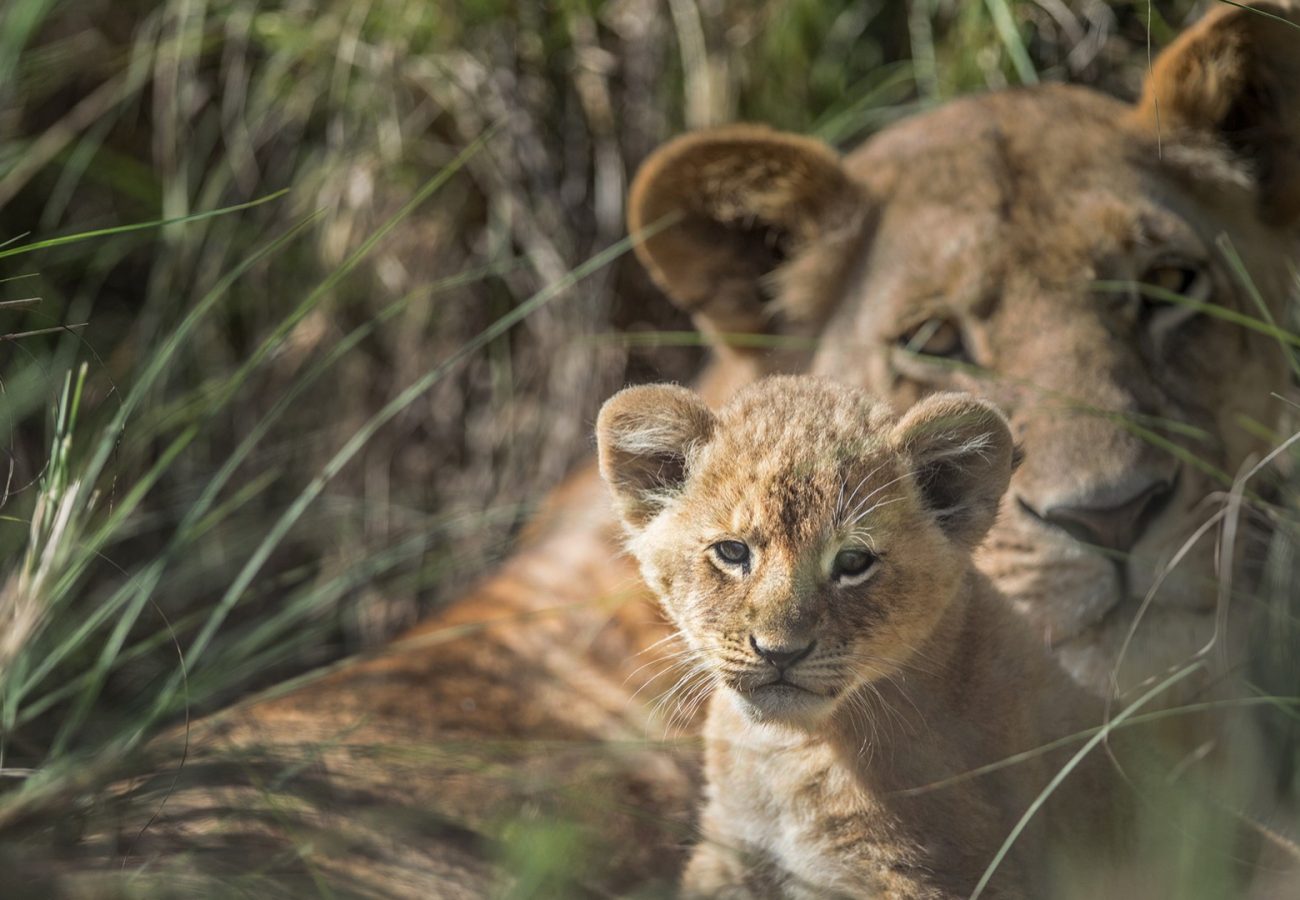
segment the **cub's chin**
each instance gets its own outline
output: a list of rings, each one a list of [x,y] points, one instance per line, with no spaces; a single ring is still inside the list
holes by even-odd
[[[742,690],[733,688],[727,690],[735,705],[746,718],[755,723],[781,725],[798,728],[811,728],[826,720],[834,710],[835,698],[808,690],[787,682],[777,682]]]

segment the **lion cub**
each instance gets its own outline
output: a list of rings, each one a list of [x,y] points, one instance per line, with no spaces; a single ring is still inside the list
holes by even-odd
[[[1007,424],[993,406],[963,395],[943,394],[924,400],[900,418],[859,391],[811,377],[773,377],[744,389],[716,416],[693,392],[674,386],[629,387],[606,402],[597,425],[600,464],[645,577],[682,635],[696,669],[715,685],[706,727],[708,790],[700,843],[684,875],[687,893],[736,896],[968,897],[1017,822],[1064,759],[1043,755],[945,785],[940,782],[1099,723],[1101,712],[1052,665],[1045,651],[971,565],[971,553],[991,526],[1013,469],[1014,448]],[[1091,755],[1032,820],[997,870],[984,896],[1040,898],[1049,895],[1050,834],[1077,852],[1082,831],[1107,832],[1116,816],[1102,784],[1106,770]]]

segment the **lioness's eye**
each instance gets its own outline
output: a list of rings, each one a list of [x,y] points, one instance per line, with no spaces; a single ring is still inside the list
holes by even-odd
[[[1211,281],[1206,271],[1201,268],[1184,264],[1165,264],[1154,266],[1143,275],[1142,282],[1157,290],[1141,294],[1141,316],[1157,337],[1161,337],[1198,315],[1200,311],[1196,305],[1208,301],[1211,290]]]
[[[1192,296],[1193,290],[1205,277],[1203,272],[1195,267],[1179,265],[1160,265],[1154,267],[1145,274],[1142,281],[1163,291],[1182,296]]]
[[[898,342],[900,346],[909,352],[942,358],[966,360],[968,357],[960,328],[950,320],[936,318],[927,320],[899,337]]]
[[[878,558],[868,550],[857,548],[847,548],[839,551],[833,561],[831,578],[843,584],[858,584],[865,580],[874,568]]]
[[[718,559],[729,566],[744,566],[748,564],[750,557],[750,550],[743,542],[731,540],[724,540],[714,544],[711,548]]]

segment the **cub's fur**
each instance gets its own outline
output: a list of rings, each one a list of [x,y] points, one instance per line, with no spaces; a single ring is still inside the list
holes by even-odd
[[[675,386],[631,387],[606,402],[597,425],[600,462],[646,579],[685,640],[692,665],[715,686],[706,724],[708,790],[702,841],[685,873],[687,890],[709,896],[730,890],[767,896],[967,897],[1053,771],[1044,757],[938,788],[937,783],[1098,724],[1101,714],[1051,661],[1038,640],[971,563],[971,552],[992,525],[1013,469],[1013,440],[1004,419],[989,403],[957,394],[934,394],[900,418],[862,393],[822,379],[788,376],[765,379],[742,391],[715,416],[695,393]],[[987,896],[1047,897],[1050,850],[1107,834],[1123,819],[1103,786],[1104,764],[1093,759],[1068,779],[1068,794],[1034,818],[999,867]]]

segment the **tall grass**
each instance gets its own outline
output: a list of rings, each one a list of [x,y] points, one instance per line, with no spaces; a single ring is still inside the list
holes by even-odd
[[[661,302],[623,253],[623,194],[636,162],[678,129],[749,117],[848,143],[897,118],[971,90],[1064,78],[1132,96],[1147,62],[1148,4],[821,0],[719,4],[612,0],[541,5],[444,0],[140,2],[11,0],[0,11],[0,432],[6,451],[0,483],[0,858],[22,856],[22,835],[58,831],[42,814],[95,803],[115,766],[154,734],[262,687],[383,642],[498,562],[543,493],[589,451],[588,427],[602,398],[629,379],[689,379],[703,357],[684,317]],[[518,890],[564,890],[566,875],[547,868],[566,832],[518,822],[503,830]],[[1269,558],[1272,609],[1291,622],[1290,540],[1279,538]],[[1192,4],[1154,3],[1149,35],[1165,43]],[[1286,697],[1288,656],[1281,648],[1260,690]],[[1256,322],[1293,344],[1291,324]]]

